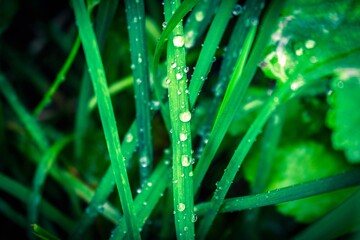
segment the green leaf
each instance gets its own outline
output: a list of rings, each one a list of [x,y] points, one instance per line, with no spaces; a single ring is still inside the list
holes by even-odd
[[[359,67],[358,61],[350,61],[343,56],[344,53],[358,49],[360,45],[358,40],[359,36],[360,4],[356,1],[350,0],[332,1],[319,0],[310,2],[302,0],[296,1],[289,1],[283,12],[284,15],[278,26],[277,30],[272,36],[272,40],[268,47],[266,56],[262,64],[263,70],[266,75],[284,83],[296,69],[300,67],[300,74],[303,74],[327,62],[338,58],[343,59],[335,67]],[[325,69],[321,68],[318,69],[320,76],[332,74],[335,69],[330,67]],[[352,60],[358,59],[359,55]]]
[[[360,130],[358,127],[360,120],[360,112],[358,111],[359,107],[358,103],[360,102],[360,69],[343,69],[338,71],[338,75],[333,79],[331,84],[332,92],[328,99],[328,103],[330,104],[331,108],[328,113],[327,118],[327,122],[329,126],[333,130],[332,137],[332,143],[334,148],[338,150],[344,150],[346,157],[350,163],[360,163]]]
[[[293,143],[286,145],[279,149],[275,157],[270,179],[266,189],[269,190],[277,189],[305,182],[340,173],[350,168],[344,161],[339,160],[335,154],[322,145],[316,142],[309,141],[307,142]],[[285,215],[293,216],[297,221],[307,223],[315,220],[322,216],[350,195],[354,191],[350,190],[343,190],[338,192],[325,194],[309,198],[294,201],[277,205],[278,210]],[[251,183],[254,181],[257,162],[254,158],[246,163],[244,170],[245,176]]]

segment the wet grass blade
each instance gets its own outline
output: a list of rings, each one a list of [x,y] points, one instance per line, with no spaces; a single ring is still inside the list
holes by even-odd
[[[136,239],[140,238],[139,230],[137,226],[133,203],[129,181],[122,153],[113,109],[106,81],[105,73],[95,35],[84,2],[80,0],[73,0],[74,11],[79,30],[79,32],[93,85],[95,94],[98,100],[98,106],[101,120],[109,153],[116,183],[126,222],[129,234],[129,237]]]
[[[150,86],[148,63],[148,59],[145,28],[145,12],[143,0],[134,1],[132,0],[125,0],[126,12],[130,44],[130,48],[133,76],[135,80],[134,88],[135,96],[136,118],[138,133],[139,155],[140,178],[142,183],[147,179],[152,170],[153,160],[153,152],[151,130],[151,121],[149,105],[150,93],[149,84]]]
[[[221,207],[220,212],[224,213],[229,212],[239,211],[261,207],[273,205],[317,195],[350,187],[356,186],[360,184],[360,180],[358,177],[360,173],[360,169],[358,168],[340,174],[323,178],[309,182],[282,188],[258,194],[235,198],[226,199]],[[202,203],[195,206],[196,213],[203,216],[211,207],[211,203]]]
[[[183,26],[181,20],[174,29],[172,33],[169,37],[167,52],[167,68],[168,78],[170,82],[168,89],[169,103],[171,126],[171,138],[173,158],[173,191],[176,233],[178,239],[194,239],[194,224],[191,220],[193,215],[193,191],[192,168],[192,153],[191,130],[190,125],[191,115],[189,107],[189,101],[186,78],[187,69],[185,54]],[[165,3],[165,20],[169,21],[173,13],[180,5],[180,1],[171,1],[167,0]]]
[[[211,68],[212,63],[213,63],[216,50],[224,33],[229,21],[232,16],[232,11],[237,1],[235,0],[230,0],[226,1],[222,1],[222,2],[206,36],[204,44],[198,58],[193,75],[192,75],[189,87],[190,97],[190,104],[191,108],[193,108],[203,85]]]
[[[49,89],[45,94],[43,98],[35,108],[33,115],[37,117],[51,100],[52,97],[55,93],[60,85],[61,84],[65,81],[66,76],[76,57],[80,46],[80,40],[79,36],[77,36],[72,48],[65,62],[60,70],[57,75],[53,83]]]
[[[4,76],[0,74],[0,90],[5,97],[16,114],[33,139],[36,144],[42,151],[46,151],[48,147],[48,142],[39,125],[34,117],[27,111],[23,105],[19,100],[14,90],[7,80]]]
[[[33,180],[33,191],[28,204],[28,218],[29,224],[33,224],[38,222],[38,209],[42,196],[42,189],[47,177],[49,171],[53,165],[57,158],[59,153],[72,139],[72,137],[64,137],[58,141],[51,147],[46,151],[43,157],[37,167]]]
[[[25,204],[29,199],[31,194],[31,190],[14,180],[0,173],[0,189],[5,192],[18,199]],[[73,221],[52,205],[50,203],[43,199],[40,204],[40,210],[43,215],[47,218],[58,224],[62,228],[67,231],[70,231],[73,225]]]

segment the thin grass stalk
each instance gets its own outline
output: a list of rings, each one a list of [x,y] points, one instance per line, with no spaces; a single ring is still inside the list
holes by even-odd
[[[213,21],[207,34],[205,39],[204,44],[198,58],[193,75],[192,75],[189,87],[190,97],[190,104],[191,108],[193,108],[203,85],[211,68],[215,56],[216,50],[224,33],[229,21],[232,16],[232,12],[237,0],[229,0],[227,1],[222,1],[220,5],[219,9]]]
[[[221,207],[220,212],[225,213],[237,211],[240,211],[278,204],[286,202],[313,196],[350,187],[360,185],[360,180],[358,177],[360,173],[360,167],[355,169],[339,174],[299,184],[264,192],[259,194],[242,197],[230,198],[225,200]],[[211,209],[211,202],[202,203],[195,206],[196,213],[199,215],[203,215],[207,213],[207,211]]]
[[[79,30],[80,37],[82,42],[87,62],[95,93],[98,100],[98,106],[101,120],[109,153],[116,183],[126,222],[130,238],[136,239],[140,239],[140,234],[137,226],[132,197],[129,181],[122,153],[113,109],[106,81],[105,73],[95,35],[84,2],[80,0],[73,0],[74,11]]]
[[[64,137],[58,141],[51,147],[46,151],[42,159],[38,165],[33,179],[33,191],[29,200],[28,205],[28,220],[29,224],[33,224],[38,222],[39,206],[42,196],[42,189],[47,177],[49,171],[55,162],[60,152],[72,139],[72,137]]]
[[[140,179],[142,184],[147,179],[152,170],[153,160],[153,152],[151,130],[151,122],[149,104],[149,85],[150,83],[149,78],[148,59],[145,29],[145,12],[143,0],[134,1],[132,0],[125,0],[125,10],[127,18],[128,28],[130,43],[130,49],[132,65],[131,66],[135,82],[134,86],[136,113],[136,118],[138,133],[139,155]]]
[[[51,100],[52,96],[54,95],[58,88],[65,80],[66,76],[76,57],[80,46],[80,39],[78,35],[75,40],[71,50],[65,62],[60,70],[57,75],[53,83],[37,106],[35,108],[33,112],[34,117],[38,117],[39,115],[46,106]]]
[[[169,38],[167,52],[167,66],[168,78],[170,82],[168,90],[170,114],[171,126],[172,130],[171,135],[173,158],[173,191],[176,234],[178,239],[194,239],[194,224],[192,220],[193,216],[193,191],[192,168],[192,155],[191,130],[190,125],[191,115],[189,107],[189,99],[187,87],[187,78],[186,76],[187,70],[185,54],[183,26],[181,20],[174,29]],[[167,0],[165,3],[165,20],[170,21],[172,14],[180,5],[180,0],[172,1]]]

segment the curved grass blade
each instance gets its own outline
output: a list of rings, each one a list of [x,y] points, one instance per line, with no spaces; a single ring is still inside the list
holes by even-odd
[[[38,165],[33,179],[33,191],[28,203],[28,218],[29,224],[37,223],[38,219],[38,209],[42,196],[42,189],[47,177],[49,169],[51,168],[56,160],[59,153],[72,139],[72,137],[64,137],[58,141],[51,147],[47,150],[42,159]]]
[[[42,111],[46,105],[50,102],[52,97],[55,93],[60,85],[61,84],[65,81],[66,75],[70,68],[77,55],[80,45],[80,40],[79,36],[77,36],[72,48],[65,62],[60,70],[57,75],[53,83],[46,93],[45,94],[43,98],[35,108],[33,115],[37,117]]]
[[[136,120],[138,128],[139,159],[140,175],[141,184],[147,179],[152,170],[153,158],[153,152],[151,130],[151,122],[149,104],[149,85],[150,83],[149,78],[148,59],[145,29],[145,12],[143,0],[134,1],[132,0],[125,0],[126,12],[129,34],[130,44],[130,48],[133,76],[135,80],[134,88],[135,96],[136,116]]]
[[[36,224],[32,224],[31,226],[33,234],[38,238],[40,239],[47,240],[59,240],[61,239],[52,233],[44,229],[38,225]]]
[[[226,199],[221,207],[220,212],[224,213],[229,212],[239,211],[278,204],[299,199],[313,196],[354,186],[360,185],[360,180],[358,177],[360,173],[360,167],[343,173],[312,181],[278,189],[254,195],[242,197]],[[211,203],[202,203],[195,206],[196,213],[203,216],[211,207]]]
[[[114,113],[106,81],[105,73],[95,35],[91,25],[90,19],[83,1],[81,0],[73,0],[74,11],[79,30],[80,37],[83,45],[86,58],[95,93],[98,99],[98,106],[108,149],[114,174],[115,180],[122,205],[127,227],[129,232],[129,237],[139,240],[140,236],[136,221],[132,197],[127,173],[121,150],[120,141],[118,135]]]
[[[164,47],[166,42],[173,30],[186,14],[191,11],[191,9],[201,0],[185,0],[176,10],[172,16],[167,22],[166,27],[162,33],[156,47],[154,55],[154,59],[153,70],[155,79],[154,83],[160,86],[156,87],[155,88],[155,93],[158,100],[161,103],[162,96],[160,92],[157,91],[157,89],[161,89],[161,81],[156,80],[162,48],[163,49]]]
[[[360,231],[360,213],[359,209],[360,195],[360,189],[351,196],[340,205],[332,211],[318,221],[314,223],[294,238],[294,239],[298,240],[313,239],[335,239],[347,233],[356,231]]]
[[[192,155],[191,130],[190,125],[191,115],[189,107],[189,102],[186,79],[186,72],[187,72],[184,43],[183,26],[181,20],[174,29],[172,33],[169,37],[167,52],[167,66],[168,78],[170,82],[168,89],[169,103],[171,126],[171,137],[173,157],[173,191],[176,233],[178,239],[194,239],[194,224],[191,220],[193,215],[193,191],[192,168]],[[165,3],[165,20],[171,19],[171,13],[179,7],[180,1],[167,0]]]
[[[48,142],[46,138],[36,120],[31,114],[27,112],[27,111],[23,105],[18,99],[14,90],[3,75],[0,74],[0,90],[7,100],[19,118],[22,123],[29,133],[33,140],[42,151],[46,151],[48,147]]]
[[[198,37],[202,36],[205,31],[210,23],[215,12],[218,7],[220,0],[214,0],[210,1],[206,0],[202,0],[191,12],[191,13],[187,19],[184,30],[185,34],[185,47],[190,48],[195,45],[196,41],[197,41]]]
[[[195,169],[194,178],[194,189],[196,193],[198,190],[210,164],[233,118],[236,111],[239,107],[247,89],[256,71],[258,62],[260,62],[263,50],[272,32],[272,28],[276,25],[283,2],[275,1],[271,3],[269,10],[265,16],[262,24],[247,62],[241,75],[234,89],[235,89],[229,97],[226,105],[223,106],[222,114],[217,116],[216,122],[222,124],[215,124],[211,132],[210,137],[202,155]],[[241,67],[239,58],[234,72],[232,76],[238,76]],[[245,50],[240,54],[245,54]]]
[[[31,194],[31,190],[14,180],[0,173],[0,189],[14,197],[18,199],[24,203],[28,203],[27,202]],[[63,230],[70,231],[73,225],[73,221],[66,216],[60,211],[48,202],[43,199],[40,204],[40,210],[42,214],[46,217],[59,225]]]
[[[229,21],[232,16],[232,11],[237,1],[235,0],[230,0],[226,1],[222,1],[218,11],[211,25],[206,37],[204,44],[198,58],[193,75],[192,75],[189,87],[190,97],[190,104],[191,108],[193,108],[202,87],[213,62],[213,60],[217,48],[224,33]]]

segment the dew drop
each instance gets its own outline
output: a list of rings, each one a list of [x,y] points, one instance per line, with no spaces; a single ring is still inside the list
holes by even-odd
[[[298,48],[300,49],[296,49],[295,53],[298,57],[299,56],[303,55],[303,48]]]
[[[184,167],[185,167],[189,166],[191,162],[189,156],[187,155],[182,155],[181,160],[183,168]]]
[[[192,214],[191,220],[194,224],[196,222],[198,217],[197,216],[196,214]]]
[[[234,8],[232,14],[233,12],[233,15],[237,16],[243,13],[243,8],[240,4],[236,4]]]
[[[172,69],[176,68],[177,65],[176,62],[172,62],[174,63],[171,63],[171,67]]]
[[[162,28],[165,29],[166,28],[168,23],[166,21],[162,23]]]
[[[134,137],[133,136],[131,133],[128,133],[125,137],[125,141],[130,143],[131,142],[132,142]]]
[[[188,73],[189,69],[189,67],[185,67],[184,70],[185,73]]]
[[[146,156],[142,156],[144,157],[141,157],[139,161],[140,161],[141,168],[142,167],[147,167],[148,165],[148,158]]]
[[[186,133],[180,133],[180,141],[186,141],[188,137]]]
[[[136,82],[139,86],[142,82],[142,81],[139,77],[137,80],[136,78]]]
[[[204,13],[201,11],[199,11],[195,13],[195,17],[196,21],[201,22],[204,18]]]
[[[132,63],[130,67],[133,71],[135,69],[135,65],[133,64]]]
[[[181,212],[185,210],[185,204],[181,203],[179,203],[177,207],[177,209],[180,213]]]
[[[183,75],[182,73],[177,73],[176,76],[177,81],[178,80],[182,79]]]
[[[180,120],[180,121],[185,122],[189,122],[191,119],[191,113],[188,111],[186,111],[182,113],[181,112],[179,116]]]
[[[173,39],[173,43],[175,47],[180,47],[184,46],[184,37],[182,36],[175,36]]]
[[[305,42],[305,46],[307,49],[311,49],[315,47],[316,42],[314,40],[310,39]]]

